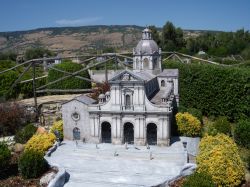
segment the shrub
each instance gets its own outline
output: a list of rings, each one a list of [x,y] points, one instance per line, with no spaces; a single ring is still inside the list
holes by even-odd
[[[6,168],[9,164],[11,157],[11,152],[8,148],[7,144],[3,143],[5,142],[0,142],[0,170],[2,170]]]
[[[211,176],[208,175],[204,173],[200,173],[196,172],[195,173],[187,177],[184,182],[182,186],[183,187],[215,187],[215,185],[212,180]]]
[[[91,83],[87,81],[74,77],[70,77],[72,78],[69,78],[51,85],[49,85],[49,88],[52,89],[82,89],[89,88],[91,87]],[[55,65],[54,68],[55,68],[71,73],[78,71],[81,69],[83,69],[83,66],[79,64],[73,63],[69,61],[65,61],[60,64]],[[48,75],[48,82],[51,82],[56,80],[66,75],[64,74],[66,73],[59,72],[53,69],[50,69]],[[86,78],[90,78],[88,72],[89,71],[84,71],[78,74],[78,75]]]
[[[220,116],[222,117],[218,117],[215,121],[212,126],[213,126],[214,129],[216,129],[217,133],[223,133],[227,135],[231,135],[231,125],[225,116]]]
[[[244,119],[246,120],[240,120],[236,125],[234,132],[234,136],[236,143],[247,148],[250,148],[250,120]]]
[[[44,133],[40,134],[36,134],[32,136],[30,140],[29,140],[25,146],[25,151],[30,150],[32,150],[45,154],[46,151],[51,147],[52,147],[56,139],[55,135],[52,133]]]
[[[201,132],[201,124],[199,120],[197,118],[186,112],[184,113],[178,113],[176,114],[176,118],[178,129],[178,131],[182,134],[186,136],[191,136],[191,137],[195,136],[199,136]]]
[[[163,67],[168,68],[178,68],[180,77],[179,76],[180,92],[180,104],[189,107],[196,108],[202,111],[203,114],[207,116],[227,116],[231,120],[235,121],[245,116],[249,116],[249,105],[250,101],[249,90],[249,82],[250,72],[248,68],[242,67],[243,68],[235,67],[223,67],[214,65],[198,64],[185,64],[174,62],[168,62],[163,64]]]
[[[53,126],[51,127],[50,131],[55,134],[56,132],[56,131],[60,133],[59,136],[60,134],[59,138],[61,142],[63,139],[63,121],[61,120],[58,121],[54,122]]]
[[[104,82],[102,83],[98,83],[95,85],[95,89],[94,89],[92,94],[91,95],[92,98],[96,100],[98,100],[98,96],[101,94],[104,94],[108,91],[110,91],[110,86],[108,82]]]
[[[30,116],[25,112],[24,108],[19,105],[15,103],[9,104],[11,103],[4,103],[0,104],[0,136],[2,135],[6,136],[7,135],[14,135],[18,129],[22,128],[27,122],[28,121]]]
[[[48,163],[47,162],[44,158],[44,155],[40,152],[38,152],[34,150],[28,150],[21,154],[18,164],[18,167],[21,174],[24,178],[34,178],[38,177],[46,171],[48,167]]]
[[[14,138],[15,142],[18,143],[24,144],[34,135],[37,130],[37,126],[36,128],[33,124],[29,124],[27,125],[22,129],[17,132]]]
[[[199,110],[195,108],[187,108],[187,111],[185,111],[191,114],[202,122],[202,112]]]
[[[244,178],[244,166],[242,161],[240,158],[237,147],[233,140],[229,137],[224,134],[218,134],[215,136],[206,136],[202,138],[199,146],[200,151],[196,159],[198,167],[197,171],[206,173],[212,177],[214,183],[218,186],[235,186],[239,185]]]

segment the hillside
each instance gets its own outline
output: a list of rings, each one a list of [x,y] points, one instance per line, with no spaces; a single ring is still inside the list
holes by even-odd
[[[0,32],[0,52],[5,51],[12,50],[20,54],[21,54],[28,48],[38,46],[44,47],[56,52],[59,52],[65,54],[75,54],[85,52],[90,52],[93,50],[100,50],[106,47],[113,47],[123,51],[131,50],[137,44],[138,40],[140,40],[143,27],[132,25],[128,25],[120,26],[117,25],[113,26],[91,26],[71,27],[49,28],[43,28],[32,30],[25,31],[5,32]],[[194,37],[199,35],[203,31],[184,31],[185,37]]]

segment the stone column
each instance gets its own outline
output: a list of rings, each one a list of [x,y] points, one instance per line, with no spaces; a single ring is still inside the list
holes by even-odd
[[[96,115],[92,114],[91,116],[90,114],[90,123],[91,129],[90,127],[91,131],[91,137],[90,142],[95,143],[100,143],[101,134],[100,129],[100,119],[98,115]]]
[[[162,146],[169,146],[170,144],[170,122],[169,118],[170,119],[168,115],[167,116],[163,116],[159,117],[159,124],[158,128],[159,128],[157,131],[157,145]]]
[[[135,137],[134,135],[135,143],[137,145],[145,145],[146,141],[146,136],[145,117],[143,116],[137,116],[135,119],[134,129],[134,133]]]
[[[121,129],[122,131],[121,122],[121,116],[119,115],[115,115],[113,116],[112,117],[112,131],[111,129],[112,135],[112,144],[122,144],[122,136],[121,136],[122,134]]]

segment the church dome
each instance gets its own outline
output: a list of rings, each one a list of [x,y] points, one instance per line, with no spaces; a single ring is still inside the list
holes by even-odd
[[[159,51],[159,48],[155,41],[153,40],[151,36],[151,32],[150,29],[147,28],[142,31],[142,38],[137,45],[135,49],[135,54],[146,55],[152,54]]]

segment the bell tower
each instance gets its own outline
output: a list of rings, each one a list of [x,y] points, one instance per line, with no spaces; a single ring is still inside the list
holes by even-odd
[[[137,45],[136,48],[133,49],[133,71],[135,72],[146,71],[152,74],[154,74],[156,75],[162,72],[161,63],[161,50],[156,43],[152,38],[152,34],[150,29],[146,28],[142,31],[142,38]]]

